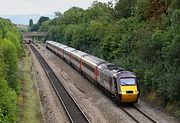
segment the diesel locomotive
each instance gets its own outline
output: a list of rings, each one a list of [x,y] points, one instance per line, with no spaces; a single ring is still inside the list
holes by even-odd
[[[46,48],[50,50],[71,65],[90,80],[98,87],[100,87],[106,90],[109,94],[120,102],[125,103],[136,103],[138,102],[139,92],[140,92],[138,84],[138,80],[134,73],[126,70],[122,68],[115,66],[115,65],[104,60],[91,55],[68,46],[52,41],[46,41]]]

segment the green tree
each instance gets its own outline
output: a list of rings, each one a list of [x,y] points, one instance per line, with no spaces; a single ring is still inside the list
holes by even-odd
[[[118,2],[116,3],[114,8],[116,12],[116,17],[119,18],[124,18],[131,17],[133,14],[134,8],[136,1],[137,0],[118,0]]]
[[[29,21],[29,27],[31,27],[32,29],[33,24],[33,20],[31,18]]]
[[[59,18],[63,16],[64,15],[60,12],[54,12],[55,16]]]
[[[137,1],[134,8],[134,15],[141,20],[145,20],[146,18],[145,11],[147,8],[149,1],[150,0],[137,0]]]
[[[17,95],[19,92],[19,84],[17,80],[18,60],[18,59],[21,55],[23,50],[22,49],[22,37],[17,27],[9,21],[10,20],[0,18],[0,123],[12,123],[17,121],[18,110],[16,100],[17,102]]]
[[[6,81],[1,78],[0,79],[0,98],[1,96],[0,101],[0,123],[6,123],[4,122],[9,123],[15,122],[17,121],[17,117],[18,109],[16,103],[16,99],[17,99],[15,91],[12,91],[8,86]]]
[[[31,29],[31,31],[38,31],[43,22],[45,22],[51,19],[48,18],[50,17],[47,17],[41,16],[37,23],[38,24],[34,24]]]
[[[5,68],[4,72],[5,76],[5,80],[7,80],[9,85],[13,90],[17,91],[18,89],[18,85],[16,77],[17,77],[18,64],[17,55],[17,51],[13,43],[10,41],[6,39],[2,40],[4,41],[0,41],[0,59],[2,59],[2,61],[4,64]]]
[[[50,20],[49,17],[41,16],[40,19],[39,19],[37,24],[40,25],[44,22]]]
[[[65,12],[64,13],[63,17],[59,19],[63,22],[61,23],[68,24],[77,24],[83,22],[84,17],[83,19],[84,11],[82,8],[77,7],[73,7],[71,8]]]
[[[110,4],[108,6],[108,4],[95,1],[94,1],[91,7],[88,8],[85,13],[86,13],[85,15],[86,21],[90,21],[93,20],[101,22],[110,22],[114,20],[114,11]]]

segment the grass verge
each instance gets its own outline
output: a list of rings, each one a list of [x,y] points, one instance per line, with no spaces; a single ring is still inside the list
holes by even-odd
[[[23,57],[19,66],[19,78],[21,82],[21,93],[19,97],[18,102],[20,109],[19,123],[42,123],[42,117],[41,113],[38,93],[37,88],[37,83],[35,78],[34,75],[32,68],[29,52],[26,49],[25,57]]]
[[[180,120],[180,111],[179,109],[180,105],[180,101],[166,101],[162,96],[158,95],[155,91],[152,91],[148,93],[146,92],[141,92],[143,93],[142,95],[144,96],[141,96],[143,100],[151,105],[152,104],[159,109],[159,108],[166,112],[167,113],[171,115],[178,120]]]

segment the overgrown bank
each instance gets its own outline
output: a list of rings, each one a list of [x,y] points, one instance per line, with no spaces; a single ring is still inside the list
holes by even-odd
[[[140,79],[140,84],[142,88],[142,93],[149,101],[156,102],[171,112],[177,117],[180,118],[180,111],[176,108],[180,106],[180,55],[180,5],[179,0],[171,0],[173,1],[165,0],[118,0],[114,7],[110,2],[107,4],[98,2],[94,2],[91,7],[86,10],[76,7],[71,8],[62,14],[60,13],[56,13],[57,18],[42,22],[42,20],[38,23],[39,27],[39,31],[47,31],[48,35],[46,39],[57,41],[71,46],[86,52],[107,60],[136,73]]]
[[[18,96],[20,93],[20,84],[17,76],[19,59],[21,57],[22,53],[22,37],[17,27],[8,20],[0,18],[0,123],[12,123],[17,121],[18,113],[18,104],[17,99],[18,101]]]
[[[19,99],[20,115],[19,119],[18,120],[19,123],[42,123],[42,118],[40,106],[39,94],[37,88],[37,82],[34,74],[35,74],[32,68],[33,68],[32,61],[31,62],[30,57],[31,59],[29,51],[26,48],[25,51],[25,56],[21,59],[19,67],[19,72],[18,72],[20,76],[19,76],[21,83],[21,95]]]

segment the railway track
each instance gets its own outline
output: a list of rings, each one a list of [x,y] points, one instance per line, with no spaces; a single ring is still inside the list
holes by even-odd
[[[146,122],[151,123],[157,123],[157,121],[156,121],[142,111],[135,106],[133,106],[126,108],[128,107],[124,107],[120,106],[121,109],[130,117],[131,117],[131,119],[138,123],[142,123],[144,121],[140,121],[138,118],[138,117],[133,116],[132,112],[131,111],[130,112],[128,108],[132,108],[131,109],[132,110],[136,110],[136,112],[138,112],[142,115],[143,115],[144,118],[142,119],[145,120],[146,118]]]
[[[30,47],[34,53],[38,60],[42,66],[53,87],[56,93],[64,108],[69,118],[72,123],[90,123],[90,122],[77,103],[72,96],[71,96],[63,85],[55,74],[47,63],[37,50],[33,47],[35,46],[30,45]]]
[[[146,114],[138,108],[135,106],[133,106],[136,110],[142,114],[148,119],[152,122],[155,123],[157,123],[157,121],[156,121]]]

